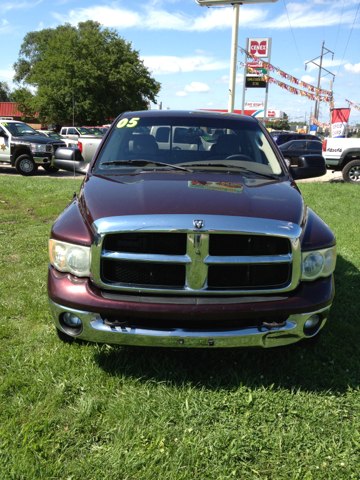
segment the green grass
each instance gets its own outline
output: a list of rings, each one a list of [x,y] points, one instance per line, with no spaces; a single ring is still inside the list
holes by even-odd
[[[222,351],[216,350],[176,352],[161,349],[116,347],[104,345],[64,345],[57,338],[47,307],[46,280],[48,259],[47,242],[53,221],[72,197],[73,183],[65,179],[10,177],[3,176],[0,182],[0,479],[234,479],[360,479],[360,359],[359,355],[360,267],[360,190],[358,186],[347,184],[300,184],[306,202],[335,230],[338,247],[338,263],[336,273],[336,296],[321,342],[315,347],[292,346],[279,349]]]

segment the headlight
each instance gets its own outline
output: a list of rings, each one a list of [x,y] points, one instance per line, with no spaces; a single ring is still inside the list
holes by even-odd
[[[68,272],[81,277],[85,277],[90,275],[90,248],[58,241],[51,239],[49,241],[49,250],[50,262],[53,267],[62,272]]]
[[[41,152],[46,153],[46,144],[43,144],[31,143],[30,146],[32,153],[39,152]]]
[[[335,269],[336,261],[336,246],[327,249],[323,249],[314,251],[304,252],[302,254],[302,280],[313,280],[320,277],[326,277],[332,274]]]

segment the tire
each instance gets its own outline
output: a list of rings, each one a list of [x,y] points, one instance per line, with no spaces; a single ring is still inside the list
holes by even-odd
[[[52,166],[49,164],[45,165],[42,165],[42,167],[48,174],[49,172],[49,174],[58,172],[60,170],[56,167]]]
[[[15,162],[15,168],[17,172],[18,173],[24,176],[31,176],[35,174],[38,168],[38,167],[30,156],[26,154],[25,154],[18,157]]]
[[[351,183],[360,184],[360,159],[356,159],[346,164],[342,171],[342,175],[345,182]]]

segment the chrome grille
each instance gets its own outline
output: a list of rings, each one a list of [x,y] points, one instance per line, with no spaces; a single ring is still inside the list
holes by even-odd
[[[92,225],[95,233],[92,249],[92,261],[91,268],[93,280],[100,287],[111,290],[123,290],[141,292],[161,292],[185,294],[205,294],[270,293],[292,290],[298,285],[300,278],[300,227],[291,223],[272,220],[217,216],[159,215],[103,218]],[[200,231],[193,228],[193,220],[198,217],[204,219],[204,228]]]

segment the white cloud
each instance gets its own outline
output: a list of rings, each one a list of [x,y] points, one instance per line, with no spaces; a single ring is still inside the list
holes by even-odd
[[[2,26],[5,26],[9,24],[9,23],[6,19],[2,19]]]
[[[213,104],[213,102],[210,102],[205,105],[209,106],[212,106]]]
[[[183,97],[187,96],[187,93],[183,91],[178,91],[180,92],[176,92],[176,96]]]
[[[39,4],[44,0],[37,0],[39,1],[31,2],[26,2],[28,1],[20,2],[16,2],[12,1],[7,3],[4,3],[0,5],[0,12],[4,12],[9,11],[15,9],[27,9],[35,7]]]
[[[191,85],[187,85],[184,89],[188,92],[209,92],[210,90],[209,86],[203,83],[197,82],[192,82]]]
[[[11,70],[0,70],[0,81],[2,81],[11,82],[13,78],[14,74],[15,76],[15,71]]]
[[[153,74],[170,74],[182,72],[201,71],[217,70],[227,68],[229,68],[229,61],[224,61],[214,60],[214,58],[198,56],[183,58],[172,56],[151,56],[147,57],[142,57],[145,66],[149,68]]]
[[[350,63],[348,63],[344,65],[344,69],[348,72],[352,74],[360,74],[360,63],[353,65]]]
[[[308,75],[305,75],[301,77],[301,79],[303,82],[311,84],[311,83],[315,81],[315,78]]]
[[[73,9],[66,15],[53,12],[53,16],[62,23],[68,22],[74,25],[87,20],[96,20],[106,27],[130,28],[136,26],[149,30],[203,31],[201,32],[217,29],[231,29],[233,20],[233,13],[231,8],[213,9],[208,9],[203,13],[194,18],[193,16],[181,12],[173,13],[168,12],[160,8],[157,9],[152,6],[144,6],[144,12],[140,13],[127,9],[114,6],[96,6],[94,7]],[[267,14],[266,10],[258,8],[254,8],[250,10],[245,10],[241,13],[240,20],[240,25],[247,25],[260,22],[266,18]]]
[[[61,23],[68,22],[75,25],[82,21],[90,20],[96,20],[106,27],[129,28],[136,26],[148,30],[202,31],[232,29],[233,15],[232,8],[212,9],[199,9],[199,13],[196,17],[180,11],[174,13],[167,11],[161,6],[162,2],[152,1],[145,5],[138,11],[120,7],[115,3],[111,5],[72,9],[66,14],[53,13],[54,17]],[[288,3],[286,12],[277,17],[269,18],[269,13],[273,10],[254,6],[250,8],[241,10],[240,19],[240,27],[266,29],[290,29],[289,18],[292,28],[322,27],[335,25],[339,24],[340,7],[338,3],[325,0],[316,0],[310,3],[298,2]],[[356,11],[350,8],[342,14],[341,21],[342,25],[352,25]],[[35,3],[23,2],[18,4],[9,2],[0,8],[4,12],[13,8],[36,6],[41,0]],[[352,4],[356,5],[358,0],[348,0],[347,7]]]
[[[223,75],[220,79],[216,80],[215,83],[220,84],[229,84],[230,80],[230,76],[228,75]],[[243,80],[244,76],[242,73],[238,73],[236,76],[236,84],[243,84]]]

